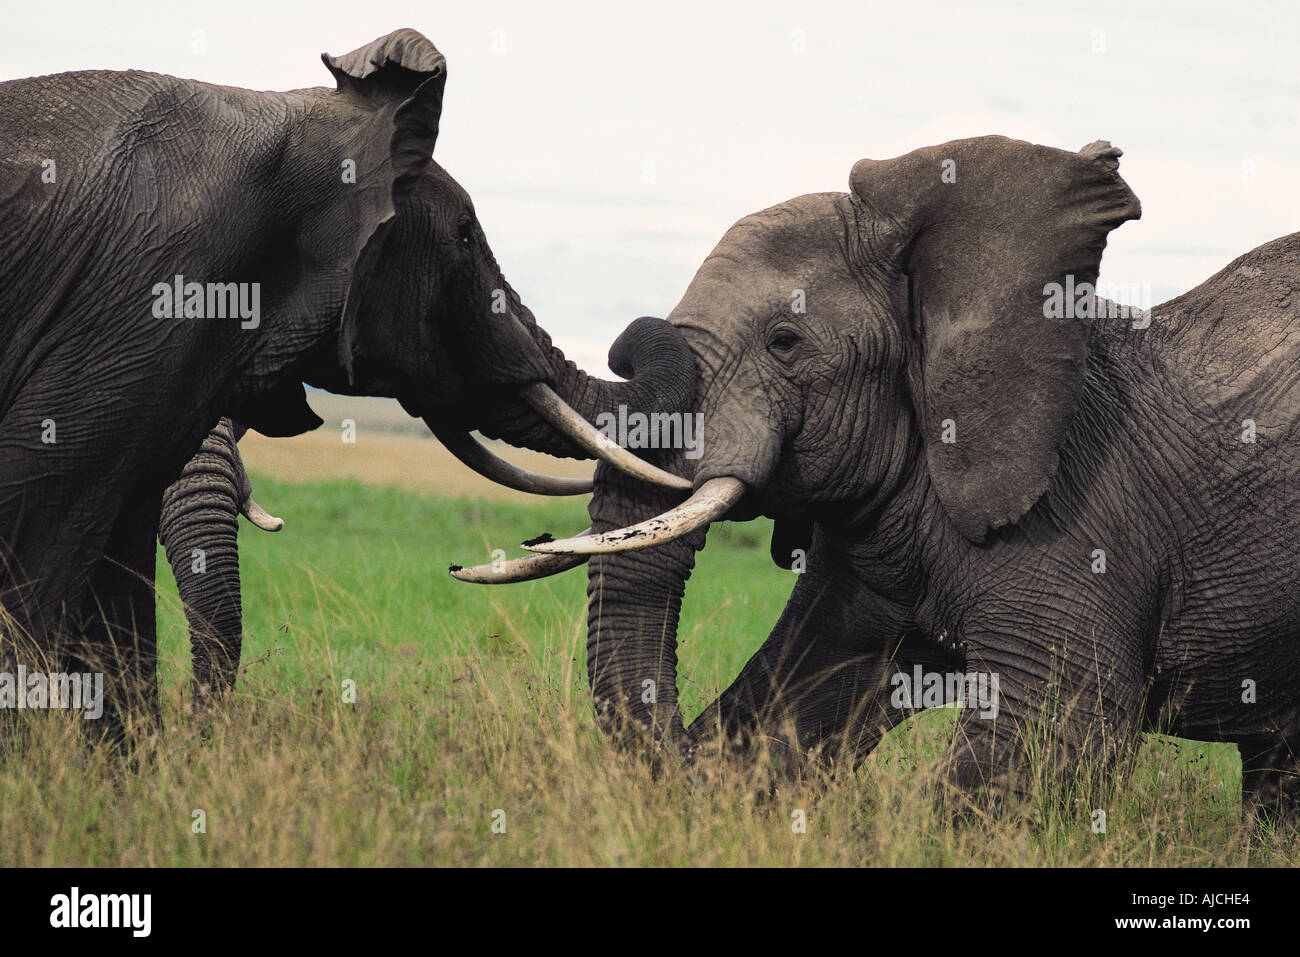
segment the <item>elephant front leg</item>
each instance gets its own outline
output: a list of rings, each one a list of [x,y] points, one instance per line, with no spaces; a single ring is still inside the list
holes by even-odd
[[[159,723],[154,575],[161,492],[142,488],[131,496],[113,527],[106,550],[95,567],[80,624],[66,654],[66,670],[103,675],[103,712],[97,723],[102,738],[121,744],[128,732],[131,716],[139,715],[152,725]]]
[[[1078,624],[1062,626],[1059,620],[1034,622],[1011,631],[966,633],[968,678],[996,689],[992,707],[963,710],[945,758],[943,796],[955,814],[973,809],[999,813],[1009,800],[1035,797],[1061,803],[1069,799],[1082,799],[1091,808],[1099,808],[1119,757],[1132,753],[1141,733],[1145,684],[1137,633],[1116,637]]]
[[[1300,756],[1291,744],[1300,738],[1300,733],[1282,737],[1238,742],[1242,763],[1242,803],[1243,819],[1247,824],[1258,823],[1268,827],[1291,826],[1300,825]]]
[[[955,658],[911,629],[902,610],[872,591],[844,570],[846,563],[815,547],[777,625],[731,686],[690,725],[689,732],[697,757],[715,750],[753,758],[762,747],[783,766],[795,773],[810,761],[825,768],[856,766],[880,741],[886,732],[927,704],[919,695],[897,694],[896,674],[909,678],[918,666],[926,673],[949,671],[956,663]]]

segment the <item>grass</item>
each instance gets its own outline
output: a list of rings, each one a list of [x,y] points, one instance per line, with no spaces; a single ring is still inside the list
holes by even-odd
[[[159,615],[165,724],[145,759],[131,766],[81,744],[69,715],[37,721],[26,744],[0,757],[0,866],[53,865],[1156,865],[1295,865],[1300,859],[1296,837],[1240,830],[1240,766],[1233,748],[1151,736],[1106,798],[1106,833],[1092,833],[1090,808],[1054,801],[1050,782],[1012,813],[956,828],[932,808],[925,789],[950,732],[953,712],[930,712],[896,730],[852,776],[781,784],[774,794],[755,787],[751,769],[722,768],[704,782],[673,766],[654,774],[637,758],[611,749],[591,717],[584,673],[584,574],[495,589],[463,585],[446,576],[448,561],[476,562],[542,531],[569,533],[587,524],[583,502],[485,505],[351,483],[288,484],[257,476],[258,497],[287,519],[279,536],[241,527],[247,642],[234,706],[204,724],[186,716],[183,705],[189,664],[184,620],[165,562],[160,561]],[[683,629],[681,694],[688,721],[725,686],[766,636],[794,581],[767,558],[769,526],[760,522],[715,529],[688,591]],[[355,704],[344,701],[345,682],[355,683]]]

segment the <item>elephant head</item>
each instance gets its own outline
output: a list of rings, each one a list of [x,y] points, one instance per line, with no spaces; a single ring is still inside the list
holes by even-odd
[[[589,667],[598,704],[625,712],[673,741],[682,741],[674,674],[677,614],[686,579],[710,521],[766,514],[777,521],[773,553],[788,566],[791,549],[805,545],[812,525],[904,508],[978,543],[1031,510],[1054,476],[1058,450],[1084,379],[1088,324],[1080,318],[1052,318],[1052,291],[1091,293],[1109,230],[1140,215],[1139,202],[1117,173],[1120,151],[1101,141],[1074,153],[996,137],[982,137],[922,149],[888,161],[860,160],[850,172],[851,192],[804,195],[747,217],[731,228],[701,267],[669,319],[686,337],[700,373],[696,407],[704,416],[704,453],[692,464],[694,493],[687,503],[655,515],[674,498],[664,490],[637,488],[602,468],[592,508],[596,534],[528,546],[557,560],[590,555]],[[898,540],[882,547],[917,548],[915,540]],[[658,692],[643,696],[645,680]]]
[[[533,492],[572,494],[590,490],[590,483],[531,475],[504,463],[468,438],[470,429],[554,455],[605,458],[647,479],[683,489],[690,483],[645,464],[607,440],[589,424],[602,412],[621,406],[679,408],[690,401],[695,379],[689,351],[677,330],[661,320],[644,320],[628,329],[628,383],[595,380],[566,359],[503,277],[466,192],[431,156],[439,130],[447,71],[445,59],[429,41],[413,30],[400,30],[343,57],[323,56],[338,86],[309,100],[302,142],[288,145],[294,161],[314,170],[312,181],[326,192],[317,216],[303,223],[299,244],[337,269],[346,286],[337,334],[320,341],[299,369],[303,381],[340,393],[389,395],[426,422],[458,458],[497,481]],[[267,423],[256,413],[235,415],[266,435],[286,434],[320,422],[306,409],[287,414],[279,401],[274,421]]]
[[[237,444],[245,429],[223,418],[207,437],[201,447],[164,494],[158,534],[174,574],[189,626],[193,667],[192,689],[195,706],[200,708],[234,689],[242,644],[241,583],[237,539],[238,514],[243,514],[253,525],[267,531],[280,531],[284,521],[265,512],[252,498],[251,487]]]

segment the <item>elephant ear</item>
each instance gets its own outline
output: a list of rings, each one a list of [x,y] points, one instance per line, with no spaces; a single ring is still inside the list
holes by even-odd
[[[912,324],[921,344],[920,395],[914,396],[923,425],[929,474],[948,515],[967,538],[981,542],[990,530],[1019,520],[1046,490],[1058,465],[1058,446],[1069,424],[1084,377],[1092,294],[1109,230],[1140,215],[1140,203],[1118,173],[1119,150],[1100,140],[1075,153],[998,137],[980,137],[922,149],[888,161],[859,160],[849,177],[853,194],[897,239],[902,268],[909,280]]]
[[[365,118],[345,157],[355,162],[355,183],[346,186],[358,227],[353,254],[352,282],[342,314],[339,339],[340,361],[352,380],[352,353],[357,339],[358,278],[368,276],[377,259],[387,224],[429,166],[437,138],[447,71],[445,58],[428,39],[416,31],[403,28],[341,57],[322,54],[322,60],[337,81],[337,95],[354,105]]]

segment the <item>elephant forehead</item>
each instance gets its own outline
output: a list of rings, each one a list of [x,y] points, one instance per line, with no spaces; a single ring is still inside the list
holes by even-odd
[[[759,268],[751,264],[738,263],[728,258],[706,261],[673,313],[705,316],[731,312],[758,313],[768,314],[788,307],[790,302],[789,281],[782,272]]]
[[[847,313],[857,316],[863,313],[863,291],[843,264],[822,262],[819,268],[804,267],[797,263],[782,269],[740,263],[729,257],[719,257],[702,267],[684,296],[667,318],[676,325],[724,329],[731,323],[746,325],[756,331],[770,319],[783,318],[801,324],[818,319],[839,320]]]
[[[797,262],[772,262],[729,248],[720,248],[702,264],[673,315],[715,316],[724,313],[742,313],[748,316],[764,317],[780,313],[801,312],[811,287],[825,287],[830,272],[824,264]]]
[[[715,253],[727,252],[748,256],[776,267],[784,267],[798,264],[813,265],[826,259],[828,255],[841,247],[844,239],[846,193],[817,193],[803,195],[744,217],[730,228],[716,247]]]

